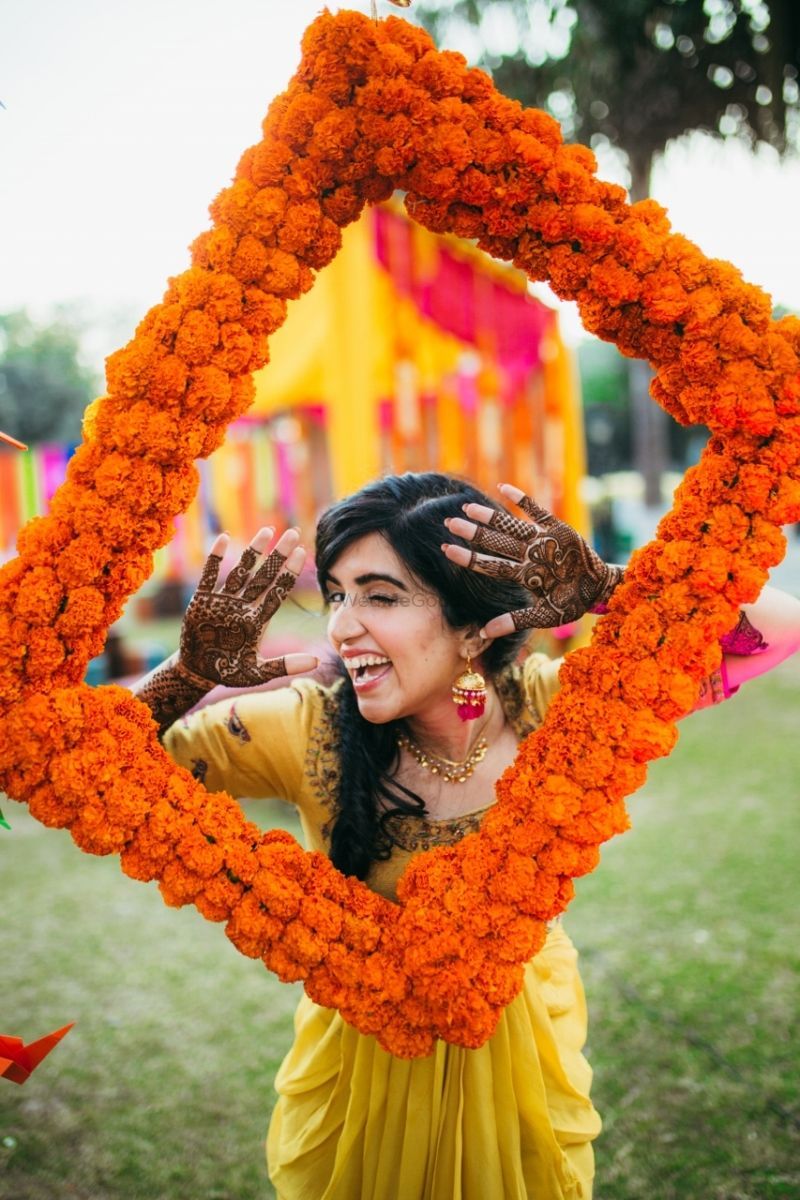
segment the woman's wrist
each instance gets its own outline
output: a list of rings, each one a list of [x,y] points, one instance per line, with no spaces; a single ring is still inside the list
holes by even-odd
[[[215,687],[215,683],[193,673],[180,661],[179,652],[176,652],[130,689],[148,706],[158,725],[158,738],[177,720],[193,707],[210,691]]]
[[[188,685],[201,689],[204,694],[216,687],[218,683],[192,671],[180,658],[180,650],[167,661],[171,663],[171,669],[181,678],[185,680]]]

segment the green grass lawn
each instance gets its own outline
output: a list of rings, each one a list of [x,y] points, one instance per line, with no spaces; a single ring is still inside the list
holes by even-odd
[[[675,755],[652,768],[647,786],[631,803],[635,829],[605,848],[601,869],[581,882],[566,925],[581,950],[591,1018],[589,1053],[596,1071],[595,1098],[606,1124],[598,1148],[597,1200],[771,1200],[800,1196],[800,1105],[796,1024],[800,984],[797,917],[800,670],[798,661],[753,684],[731,703],[686,720]],[[11,1200],[243,1200],[271,1196],[262,1151],[275,1069],[289,1043],[298,988],[281,985],[259,965],[236,954],[219,929],[191,910],[167,910],[154,885],[142,886],[121,876],[117,859],[93,859],[76,851],[67,833],[43,829],[18,804],[2,802],[12,831],[0,830],[3,931],[0,1031],[31,1040],[74,1019],[76,1026],[22,1088],[0,1078],[0,1197]],[[285,808],[258,803],[247,807],[262,826],[288,820]]]

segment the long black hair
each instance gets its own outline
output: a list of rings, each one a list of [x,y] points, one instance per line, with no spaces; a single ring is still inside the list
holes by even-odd
[[[451,563],[440,549],[443,540],[466,545],[442,525],[446,517],[463,517],[462,504],[475,503],[501,508],[499,504],[462,479],[437,472],[385,476],[325,510],[317,525],[315,557],[317,576],[323,595],[337,559],[350,544],[374,532],[382,535],[418,581],[439,596],[444,619],[453,629],[480,628],[494,616],[529,605],[531,596],[520,584],[492,579]],[[340,779],[337,809],[331,840],[331,860],[343,873],[365,879],[373,862],[390,858],[393,842],[386,820],[393,815],[424,815],[424,800],[389,777],[398,760],[396,737],[402,722],[372,723],[361,716],[351,679],[344,669],[336,720],[340,754]],[[492,677],[515,660],[528,635],[524,630],[494,640],[481,655],[483,668]]]

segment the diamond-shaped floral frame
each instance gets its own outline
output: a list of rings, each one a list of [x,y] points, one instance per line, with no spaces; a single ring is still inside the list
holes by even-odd
[[[719,637],[734,624],[738,605],[753,600],[786,546],[779,526],[800,517],[800,321],[772,322],[769,299],[727,263],[711,261],[671,229],[663,211],[651,201],[628,206],[623,189],[598,181],[590,150],[564,145],[557,123],[500,95],[487,77],[401,19],[377,23],[356,12],[324,13],[307,29],[299,72],[268,110],[261,142],[245,151],[233,182],[210,207],[214,225],[192,245],[192,263],[142,321],[132,342],[108,361],[108,393],[87,415],[85,438],[46,517],[31,522],[19,537],[19,556],[0,571],[0,783],[46,824],[69,827],[76,843],[89,853],[119,853],[126,874],[158,882],[168,904],[194,903],[210,919],[224,922],[231,941],[286,979],[303,979],[308,994],[401,1057],[429,1054],[436,1037],[469,1047],[483,1044],[522,984],[523,965],[543,944],[546,921],[565,909],[574,878],[596,866],[601,842],[628,826],[623,798],[642,784],[648,760],[671,751],[676,721],[693,707],[700,681],[719,662]],[[251,373],[267,361],[267,337],[340,247],[341,227],[400,188],[410,215],[429,229],[467,237],[578,303],[584,327],[655,367],[654,398],[682,421],[708,424],[712,435],[699,465],[688,473],[654,542],[636,553],[589,647],[570,654],[547,719],[497,783],[497,801],[477,834],[415,858],[401,879],[397,906],[338,873],[323,854],[305,852],[283,832],[261,833],[226,794],[211,794],[169,759],[157,741],[149,711],[122,688],[86,688],[84,670],[127,598],[150,573],[153,551],[170,539],[174,516],[188,506],[198,485],[193,459],[210,453],[253,398]]]

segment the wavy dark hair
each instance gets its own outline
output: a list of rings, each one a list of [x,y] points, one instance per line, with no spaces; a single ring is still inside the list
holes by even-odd
[[[419,583],[438,595],[445,621],[454,629],[480,628],[494,616],[529,605],[530,595],[520,584],[492,579],[452,564],[440,550],[443,539],[467,546],[443,527],[444,518],[462,516],[462,504],[477,503],[500,509],[501,505],[462,479],[436,472],[384,476],[328,508],[319,519],[316,536],[316,572],[323,595],[338,558],[349,545],[370,534],[380,533]],[[389,859],[394,844],[388,824],[389,817],[425,814],[424,800],[390,777],[398,762],[396,736],[403,722],[371,723],[361,716],[351,679],[344,668],[337,717],[341,772],[331,843],[331,859],[340,872],[365,879],[373,862]],[[515,661],[528,633],[521,631],[494,640],[481,655],[485,670],[491,677]]]

